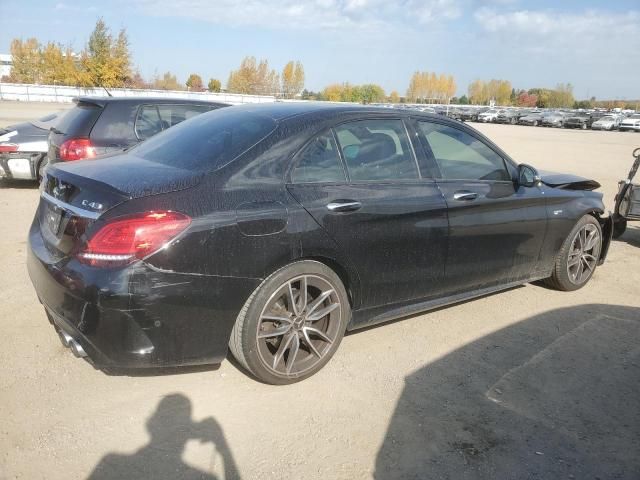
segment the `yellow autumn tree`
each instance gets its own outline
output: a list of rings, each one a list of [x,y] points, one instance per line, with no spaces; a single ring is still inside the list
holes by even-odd
[[[41,71],[41,48],[39,42],[34,38],[30,38],[24,41],[21,39],[15,39],[11,42],[10,51],[12,56],[13,64],[10,75],[10,80],[15,83],[40,83]]]
[[[251,56],[243,59],[238,69],[231,71],[227,83],[227,91],[235,93],[272,95],[277,94],[280,88],[279,74],[274,70],[269,68],[268,60],[262,59],[258,63],[255,57]]]
[[[281,78],[282,84],[282,93],[287,98],[293,98],[302,91],[304,87],[305,77],[304,69],[300,61],[290,61],[285,66],[282,72]]]

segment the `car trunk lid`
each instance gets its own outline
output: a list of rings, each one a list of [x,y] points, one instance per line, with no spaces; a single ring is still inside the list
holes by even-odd
[[[43,238],[50,252],[61,258],[76,251],[85,241],[84,235],[88,228],[106,212],[116,206],[133,199],[185,189],[197,185],[202,177],[201,174],[149,161],[125,154],[94,160],[57,164],[49,168],[41,186],[41,200],[37,214]]]

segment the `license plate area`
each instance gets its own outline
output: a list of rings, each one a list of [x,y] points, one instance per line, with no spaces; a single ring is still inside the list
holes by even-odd
[[[63,210],[55,205],[48,204],[44,210],[45,222],[46,227],[52,235],[53,234],[58,239],[60,232],[60,227],[62,223],[63,214]]]

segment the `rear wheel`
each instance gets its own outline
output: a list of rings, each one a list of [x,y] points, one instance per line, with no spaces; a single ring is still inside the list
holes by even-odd
[[[345,289],[339,277],[324,264],[314,261],[301,261],[289,265],[279,270],[266,279],[252,294],[241,311],[234,326],[229,345],[233,355],[241,365],[261,381],[272,384],[290,384],[309,377],[321,369],[331,358],[341,342],[350,314],[350,307]]]
[[[584,286],[592,276],[597,266],[602,246],[602,231],[599,222],[591,215],[585,215],[579,220],[565,240],[556,258],[552,276],[546,279],[546,283],[555,289],[566,291],[576,290]]]

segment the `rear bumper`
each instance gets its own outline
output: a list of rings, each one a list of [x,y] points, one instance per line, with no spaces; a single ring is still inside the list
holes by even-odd
[[[39,163],[46,154],[39,152],[14,152],[16,153],[0,154],[0,177],[11,179],[30,180],[35,180],[37,177],[37,170]]]
[[[66,259],[55,263],[49,258],[36,224],[30,233],[27,263],[29,274],[38,296],[53,323],[79,344],[95,366],[127,369],[212,364],[219,364],[226,356],[229,337],[237,315],[246,300],[259,283],[258,279],[197,275],[160,271],[142,261],[120,269],[102,269],[86,266],[73,259]]]

